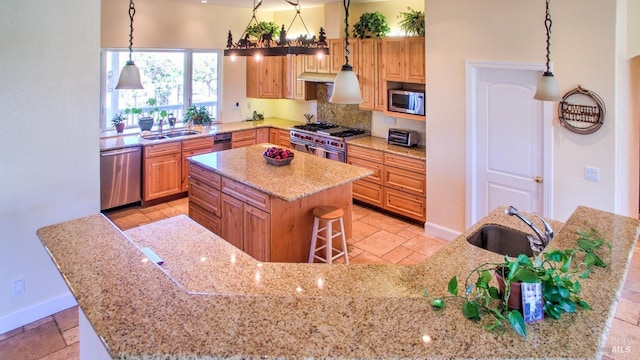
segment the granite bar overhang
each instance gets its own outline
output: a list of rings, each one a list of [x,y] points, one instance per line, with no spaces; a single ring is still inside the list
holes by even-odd
[[[454,275],[462,276],[481,262],[499,260],[503,257],[467,244],[466,237],[483,224],[492,223],[527,231],[526,226],[498,208],[444,248],[421,264],[411,266],[393,265],[344,265],[259,263],[184,216],[180,216],[140,227],[123,233],[100,214],[42,228],[38,233],[95,330],[103,339],[112,357],[122,359],[300,358],[566,358],[600,359],[626,273],[638,236],[638,220],[579,206],[548,247],[561,248],[574,245],[577,230],[597,229],[612,246],[612,252],[604,257],[610,267],[593,271],[591,277],[583,281],[582,296],[594,309],[563,316],[560,321],[548,320],[528,325],[528,337],[522,337],[510,330],[488,332],[476,322],[465,319],[458,306],[448,306],[439,311],[433,310],[422,292],[426,288],[432,294],[446,294],[448,280]],[[152,246],[166,261],[162,268],[146,260],[140,250],[142,246]]]

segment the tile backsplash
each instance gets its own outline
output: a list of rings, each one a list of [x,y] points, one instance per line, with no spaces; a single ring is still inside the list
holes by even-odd
[[[369,131],[371,131],[372,113],[371,111],[360,110],[358,105],[333,104],[328,101],[334,84],[318,84],[317,89],[317,117],[318,121],[332,123],[348,127],[352,127]]]

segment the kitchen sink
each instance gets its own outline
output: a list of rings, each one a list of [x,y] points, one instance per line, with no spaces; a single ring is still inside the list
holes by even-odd
[[[194,130],[176,130],[178,131],[174,131],[166,133],[165,136],[169,138],[179,137],[184,136],[200,134],[200,131]]]
[[[529,257],[534,256],[527,237],[528,233],[494,224],[488,224],[481,227],[467,238],[467,242],[478,247],[495,253],[512,257],[516,257],[520,254],[524,254]]]
[[[141,135],[142,138],[146,140],[156,140],[165,139],[169,138],[166,135],[162,134],[149,134],[147,135]]]

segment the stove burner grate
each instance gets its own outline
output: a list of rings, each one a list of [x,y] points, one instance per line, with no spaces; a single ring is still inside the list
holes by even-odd
[[[294,128],[296,129],[308,131],[315,132],[319,130],[331,129],[334,128],[339,127],[338,125],[327,123],[309,123],[311,124],[295,125]]]

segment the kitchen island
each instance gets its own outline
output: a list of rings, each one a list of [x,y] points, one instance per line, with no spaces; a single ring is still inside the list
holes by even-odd
[[[504,214],[504,208],[498,208],[422,264],[410,266],[394,265],[338,265],[263,263],[255,260],[185,216],[179,216],[122,232],[100,214],[42,228],[37,232],[78,301],[81,311],[81,357],[93,338],[82,334],[95,332],[106,350],[102,352],[115,359],[322,358],[559,358],[596,359],[601,357],[639,230],[637,220],[585,207],[578,207],[547,248],[552,249],[574,246],[577,230],[596,229],[613,247],[603,258],[610,266],[593,270],[590,278],[582,281],[582,297],[594,309],[528,325],[528,337],[521,337],[509,328],[502,331],[484,331],[479,323],[465,319],[459,307],[453,303],[439,311],[432,309],[422,292],[426,287],[432,295],[446,294],[448,280],[454,275],[462,276],[482,262],[500,260],[503,256],[472,246],[465,239],[484,224],[498,224],[524,231],[530,231],[521,221]],[[141,251],[145,246],[151,248],[165,261],[162,267],[147,260]]]
[[[261,154],[267,149],[276,145],[267,143],[189,157],[189,215],[196,221],[260,261],[287,262],[307,262],[309,253],[314,218],[312,212],[316,206],[334,206],[344,210],[344,230],[347,238],[351,238],[352,213],[352,182],[371,174],[370,170],[296,151],[294,159],[289,165],[275,166],[267,163]]]

